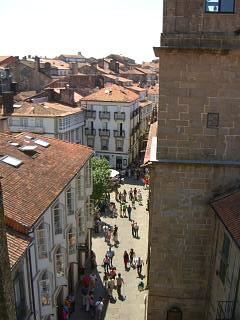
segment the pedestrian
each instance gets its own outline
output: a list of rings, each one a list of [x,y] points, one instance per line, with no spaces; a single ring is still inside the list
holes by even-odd
[[[110,264],[110,260],[108,256],[106,254],[103,260],[103,264],[105,273],[109,271]]]
[[[133,196],[133,192],[132,187],[129,192],[129,200],[132,201]]]
[[[91,277],[90,279],[89,275],[85,274],[82,279],[82,283],[85,288],[88,288],[91,281]]]
[[[132,235],[135,239],[135,223],[134,219],[131,223],[132,233]]]
[[[123,195],[123,201],[126,202],[127,202],[127,192],[124,188]]]
[[[123,199],[122,193],[120,191],[118,197],[119,202],[121,202]]]
[[[125,268],[125,270],[127,270],[127,266],[129,262],[129,256],[127,252],[128,251],[124,251],[124,256],[123,256]]]
[[[119,242],[118,239],[118,232],[119,231],[115,230],[113,232],[113,239],[115,247]]]
[[[115,286],[115,281],[114,279],[110,277],[108,283],[108,294],[110,298],[113,298],[113,290]]]
[[[84,286],[81,288],[82,300],[82,305],[85,310],[87,309],[87,302],[88,288]]]
[[[94,229],[95,233],[98,234],[100,230],[101,220],[100,218],[97,218],[95,222]]]
[[[130,266],[134,267],[133,266],[133,261],[135,258],[135,253],[133,249],[130,249],[129,255],[130,261]]]
[[[113,267],[110,269],[110,273],[109,273],[111,278],[113,278],[115,280],[117,274],[116,269],[117,268]]]
[[[143,206],[142,205],[142,194],[140,189],[138,189],[138,201],[139,205]]]
[[[122,217],[123,207],[123,203],[121,201],[120,203],[120,217]]]
[[[97,319],[100,320],[102,319],[103,303],[103,298],[101,297],[100,296],[98,300],[97,300],[95,304],[96,312]]]
[[[112,268],[113,264],[112,261],[113,263],[113,258],[115,254],[116,253],[112,250],[111,246],[110,246],[106,254],[109,258],[110,260],[110,265]]]
[[[118,297],[120,298],[122,296],[121,291],[122,286],[124,283],[124,282],[123,278],[122,278],[120,273],[119,273],[117,278],[116,279],[117,289]]]
[[[137,191],[136,186],[133,191],[135,201],[137,201]]]
[[[132,208],[135,209],[136,209],[135,204],[135,198],[133,196],[132,201]]]
[[[140,174],[139,168],[138,170],[137,168],[136,176],[137,180],[139,180]]]
[[[103,281],[106,291],[107,289],[109,277],[109,273],[107,272],[105,272],[103,277]]]
[[[139,233],[138,235],[139,230],[139,226],[136,221],[134,226],[135,232],[135,238],[139,239],[137,238],[139,238]]]
[[[126,203],[124,203],[123,206],[123,211],[124,217],[126,217],[126,213],[127,209],[128,208]]]
[[[92,269],[96,267],[96,255],[92,249],[90,252],[90,257],[91,267]]]
[[[138,258],[136,262],[137,271],[139,276],[141,275],[142,271],[142,265],[144,264],[142,259],[139,257]]]
[[[112,214],[113,218],[116,217],[117,217],[117,209],[115,204],[114,202],[112,210]]]
[[[112,233],[110,228],[108,228],[106,237],[107,241],[107,243],[111,245],[111,239]]]
[[[131,220],[131,213],[132,209],[130,205],[129,205],[127,209],[128,211],[128,218],[130,222]]]
[[[90,275],[91,281],[91,285],[94,290],[96,286],[97,277],[95,273],[93,273]]]

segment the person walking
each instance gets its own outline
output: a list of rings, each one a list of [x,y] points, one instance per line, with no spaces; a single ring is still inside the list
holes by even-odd
[[[112,250],[111,246],[110,246],[106,254],[109,258],[110,260],[110,264],[109,264],[112,268],[113,264],[113,258],[115,254],[116,253]]]
[[[108,283],[108,294],[110,298],[113,298],[113,290],[115,286],[115,281],[114,279],[110,277]]]
[[[127,192],[124,188],[123,195],[123,201],[126,202],[127,202]]]
[[[138,189],[138,201],[139,205],[143,206],[142,205],[142,194],[140,189]]]
[[[126,203],[124,203],[123,206],[123,217],[126,217],[126,213],[127,209],[128,208]]]
[[[142,272],[142,267],[144,263],[143,262],[143,261],[139,256],[136,262],[137,272],[140,277]]]
[[[106,254],[103,260],[103,264],[105,273],[109,271],[110,264],[110,260],[108,256]]]
[[[135,253],[133,249],[130,249],[129,255],[130,261],[130,266],[133,267],[133,261],[135,258]]]
[[[114,279],[114,281],[117,275],[116,270],[116,268],[115,267],[112,267],[110,271],[110,277]]]
[[[96,263],[96,255],[93,250],[91,250],[90,255],[91,268],[94,269],[95,268],[97,264]]]
[[[123,278],[122,278],[120,273],[119,273],[117,278],[116,279],[117,289],[118,297],[120,298],[122,296],[121,291],[122,286],[124,283],[124,282]]]
[[[129,192],[129,200],[132,201],[133,196],[133,192],[132,187]]]
[[[132,233],[132,235],[135,239],[135,222],[133,219],[131,223]]]
[[[118,239],[118,232],[119,231],[115,230],[113,232],[113,238],[114,244],[116,247],[119,242]]]
[[[133,191],[135,201],[137,201],[137,191],[136,186]]]
[[[108,282],[109,278],[109,273],[108,272],[104,272],[103,281],[104,286],[107,291]]]
[[[128,211],[128,218],[130,222],[131,220],[131,213],[132,209],[130,205],[129,205],[127,209]]]
[[[94,290],[96,286],[97,277],[95,273],[93,273],[90,275],[91,281],[91,285]]]
[[[124,216],[122,215],[123,209],[123,204],[124,203],[120,202],[120,217]]]
[[[139,230],[139,226],[136,221],[134,225],[135,233],[135,238],[139,239],[137,238],[139,238],[139,233],[138,235]]]
[[[125,268],[126,271],[127,269],[127,265],[129,262],[129,256],[127,252],[128,251],[124,251],[124,256],[123,256]]]
[[[119,202],[122,202],[123,200],[123,196],[121,192],[119,192],[118,198]]]
[[[102,318],[102,313],[104,304],[103,303],[103,299],[102,297],[98,297],[100,298],[96,301],[95,306],[96,310],[96,314],[97,320],[101,320]]]
[[[135,198],[133,196],[132,201],[132,208],[135,209],[136,209],[135,204]]]

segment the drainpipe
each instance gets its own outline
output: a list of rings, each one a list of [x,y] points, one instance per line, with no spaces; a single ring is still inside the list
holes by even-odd
[[[35,300],[33,286],[33,280],[32,271],[32,267],[31,256],[30,249],[29,247],[28,253],[28,257],[30,269],[31,286],[32,298],[33,305],[33,309],[34,319],[36,320],[36,315],[35,304]]]

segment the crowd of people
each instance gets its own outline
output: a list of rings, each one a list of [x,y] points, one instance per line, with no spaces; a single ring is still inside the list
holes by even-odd
[[[104,270],[104,274],[102,279],[106,293],[110,300],[115,300],[114,295],[114,290],[116,290],[118,298],[122,300],[126,298],[124,290],[124,280],[121,273],[117,271],[117,267],[114,263],[115,252],[113,247],[117,248],[120,244],[119,237],[119,229],[117,225],[112,226],[104,223],[101,220],[101,215],[115,218],[119,216],[121,218],[128,218],[129,222],[129,229],[134,239],[139,239],[139,226],[136,220],[132,220],[132,213],[136,208],[136,204],[143,207],[143,199],[141,189],[136,187],[131,189],[127,192],[124,188],[122,192],[115,192],[115,199],[118,204],[118,208],[115,202],[110,202],[102,206],[99,213],[95,216],[95,225],[94,230],[96,234],[103,233],[108,247],[102,261],[102,266]],[[82,281],[83,286],[81,291],[83,299],[83,307],[92,317],[97,316],[97,319],[101,319],[104,304],[104,300],[101,296],[96,300],[94,296],[97,278],[96,274],[94,272],[89,275],[85,274]],[[140,291],[144,290],[144,285],[142,273],[142,269],[144,262],[140,256],[137,256],[133,248],[128,251],[126,249],[123,253],[123,263],[125,271],[129,271],[131,268],[136,270],[140,280],[137,286]],[[91,267],[93,271],[97,266],[95,253],[91,250],[90,255]]]

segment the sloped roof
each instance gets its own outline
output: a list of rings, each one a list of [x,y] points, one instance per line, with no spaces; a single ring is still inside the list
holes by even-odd
[[[28,247],[30,243],[31,240],[28,238],[20,235],[11,231],[6,232],[7,240],[8,252],[10,264],[11,269],[12,269],[22,256]]]
[[[121,86],[119,86],[115,84],[114,83],[111,87],[105,88],[102,89],[88,96],[84,97],[81,101],[90,101],[109,102],[132,102],[138,99],[139,97],[137,94]]]
[[[211,206],[214,210],[233,238],[240,246],[240,192],[239,190],[231,194],[211,202]]]
[[[0,173],[2,186],[4,209],[5,219],[6,225],[15,230],[24,233],[28,232],[29,230],[48,207],[71,180],[79,171],[93,153],[92,149],[82,145],[69,143],[56,139],[31,133],[22,133],[14,136],[9,134],[0,134],[0,150],[1,155],[8,155],[16,158],[22,161],[22,165],[15,167],[0,160]],[[18,143],[22,146],[36,145],[37,156],[33,158],[9,143],[9,141]],[[37,144],[26,136],[37,138],[49,143],[50,145],[46,148]]]
[[[159,93],[159,86],[152,86],[147,89],[148,94],[149,94],[152,95],[150,94],[158,95]]]

